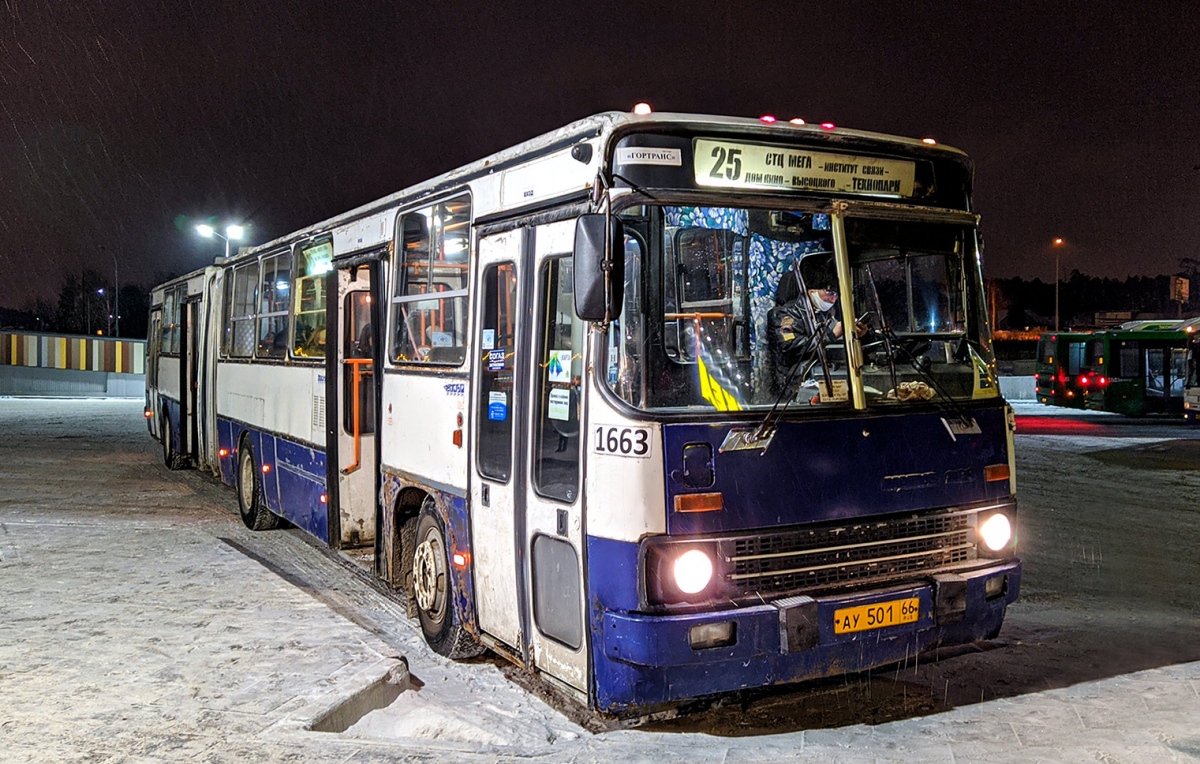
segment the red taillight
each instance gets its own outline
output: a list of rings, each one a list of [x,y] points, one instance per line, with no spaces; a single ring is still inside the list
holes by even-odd
[[[1067,383],[1069,377],[1064,373],[1060,373],[1058,379],[1059,382],[1063,384]]]
[[[1035,373],[1034,377],[1036,381],[1040,379],[1040,373]]]
[[[1105,386],[1109,383],[1108,382],[1107,378],[1103,376],[1099,378],[1098,382],[1099,386]]]
[[[1082,386],[1087,386],[1089,383],[1089,377],[1086,375],[1080,375],[1079,380],[1079,384]]]

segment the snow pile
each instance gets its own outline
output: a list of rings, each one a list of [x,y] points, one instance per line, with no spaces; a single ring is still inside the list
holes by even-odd
[[[403,739],[466,745],[476,748],[501,748],[516,747],[525,751],[543,748],[556,742],[574,740],[588,733],[560,716],[540,702],[532,699],[518,699],[510,688],[497,687],[487,681],[435,682],[416,690],[410,689],[403,692],[389,706],[367,713],[343,733],[350,737],[396,740]]]

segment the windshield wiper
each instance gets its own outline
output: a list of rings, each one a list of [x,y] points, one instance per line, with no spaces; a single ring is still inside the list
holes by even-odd
[[[831,319],[818,319],[797,261],[792,264],[799,288],[799,298],[802,302],[808,326],[813,329],[799,354],[799,359],[793,366],[785,382],[779,395],[769,411],[751,437],[756,441],[765,440],[762,449],[762,454],[766,452],[779,420],[786,411],[795,392],[795,382],[806,378],[814,365],[819,361],[822,367],[822,375],[825,383],[827,394],[831,396],[833,390],[832,377],[824,341]]]
[[[970,426],[972,419],[960,402],[948,393],[930,370],[930,362],[923,352],[919,353],[915,350],[924,340],[912,339],[906,344],[890,327],[886,326],[881,330],[886,338],[890,336],[896,348],[904,352],[914,370],[922,377],[924,382],[933,390],[936,396],[934,403],[947,414],[958,420],[965,427]],[[893,391],[899,396],[899,388],[893,375]]]

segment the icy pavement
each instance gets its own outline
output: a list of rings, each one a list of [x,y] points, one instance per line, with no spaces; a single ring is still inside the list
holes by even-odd
[[[156,445],[146,437],[138,402],[0,400],[0,619],[0,762],[308,761],[637,761],[705,763],[749,760],[839,762],[935,761],[1195,761],[1200,753],[1200,663],[1183,664],[963,707],[937,715],[888,723],[739,738],[632,730],[590,733],[512,683],[490,662],[451,663],[428,651],[402,609],[293,531],[251,534],[237,520],[233,492],[193,472],[169,473],[159,464]],[[403,655],[420,687],[403,691],[392,705],[367,715],[345,734],[313,732],[306,725],[392,671]]]

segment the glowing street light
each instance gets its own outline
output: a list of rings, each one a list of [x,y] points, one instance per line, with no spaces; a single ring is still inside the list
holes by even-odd
[[[1059,296],[1060,274],[1059,268],[1060,252],[1065,244],[1065,240],[1061,237],[1057,237],[1053,239],[1052,245],[1055,255],[1055,331],[1059,331]]]
[[[230,240],[241,240],[244,234],[244,227],[240,225],[231,225],[227,226],[224,235],[217,232],[212,226],[205,224],[201,224],[194,227],[196,231],[200,236],[207,238],[216,237],[222,239],[225,243],[225,256],[227,259],[230,255]]]

